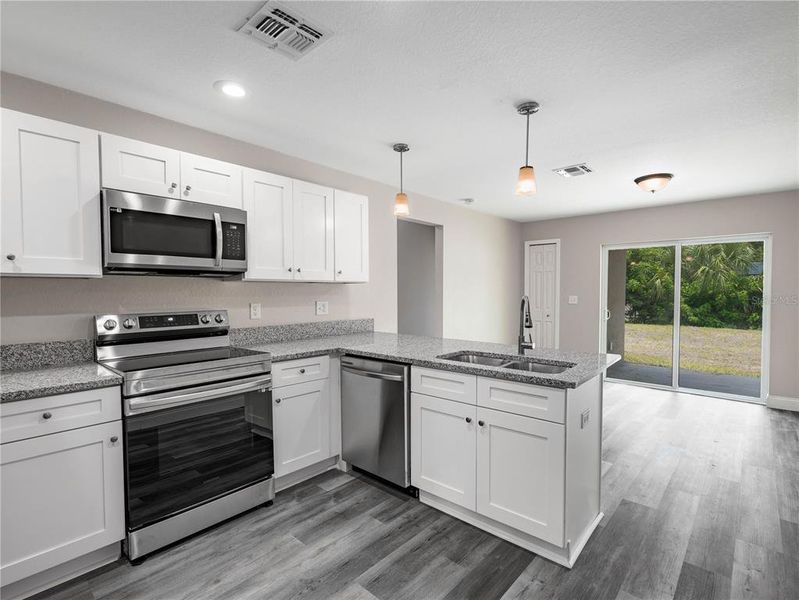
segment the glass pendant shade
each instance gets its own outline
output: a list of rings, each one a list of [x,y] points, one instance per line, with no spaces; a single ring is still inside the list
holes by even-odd
[[[410,212],[407,194],[400,192],[396,194],[394,209],[394,216],[400,217],[404,217],[409,216]]]
[[[634,181],[642,190],[649,192],[654,193],[663,189],[667,186],[673,177],[673,175],[669,173],[657,173],[636,178]]]
[[[519,173],[518,180],[516,185],[515,194],[519,196],[531,196],[536,194],[537,189],[534,168],[528,164],[520,168]]]

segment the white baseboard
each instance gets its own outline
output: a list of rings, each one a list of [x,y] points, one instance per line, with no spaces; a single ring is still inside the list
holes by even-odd
[[[769,408],[794,411],[799,412],[799,398],[795,398],[784,396],[769,395],[766,404]]]

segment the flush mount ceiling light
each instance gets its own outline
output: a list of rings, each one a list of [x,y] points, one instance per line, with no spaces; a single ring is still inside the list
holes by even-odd
[[[246,90],[239,84],[232,81],[221,80],[216,82],[212,85],[215,89],[228,96],[238,98],[244,97],[246,94]]]
[[[667,186],[673,177],[673,174],[667,173],[658,173],[642,176],[634,179],[634,183],[638,185],[643,190],[649,192],[654,193],[663,189]]]
[[[540,108],[539,103],[532,101],[528,101],[517,106],[517,112],[522,115],[526,116],[526,139],[525,164],[520,169],[515,191],[515,194],[521,196],[530,196],[535,195],[537,189],[534,168],[529,163],[529,127],[530,115],[538,112]]]
[[[409,146],[404,143],[397,143],[393,145],[393,150],[399,153],[400,157],[400,190],[396,195],[394,209],[394,215],[398,217],[406,217],[410,214],[407,194],[406,196],[403,190],[403,154],[409,150]]]

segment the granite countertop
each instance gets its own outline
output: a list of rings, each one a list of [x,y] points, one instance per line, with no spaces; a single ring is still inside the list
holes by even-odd
[[[0,372],[0,403],[10,402],[46,396],[120,385],[122,381],[121,377],[93,362],[85,362],[76,364],[47,367],[25,370],[7,370]]]
[[[516,347],[502,344],[377,332],[316,338],[248,346],[252,349],[271,352],[274,362],[334,353],[355,355],[405,363],[418,366],[509,380],[519,382],[559,388],[574,388],[589,380],[621,358],[617,355],[584,353],[544,349],[529,351],[526,358],[545,363],[568,363],[574,365],[560,374],[546,374],[473,364],[437,358],[441,355],[463,351],[476,351],[482,353],[501,355],[517,355]]]

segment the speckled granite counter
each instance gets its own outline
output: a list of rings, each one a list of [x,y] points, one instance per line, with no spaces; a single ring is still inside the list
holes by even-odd
[[[527,358],[546,363],[568,363],[574,365],[559,374],[545,374],[466,363],[437,358],[441,355],[462,351],[472,351],[500,355],[517,355],[517,349],[513,346],[491,343],[374,332],[248,346],[253,349],[271,352],[273,361],[289,360],[332,353],[355,355],[405,363],[413,365],[559,388],[574,388],[589,380],[618,360],[617,355],[583,353],[555,350],[536,350],[529,353]]]
[[[93,362],[86,362],[77,364],[56,366],[27,370],[9,370],[0,372],[0,403],[10,402],[39,397],[120,385],[123,379],[117,375]]]

